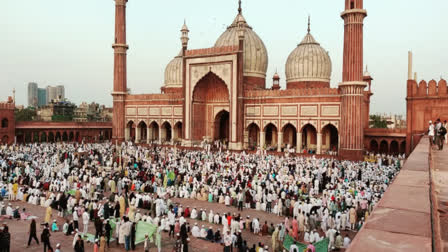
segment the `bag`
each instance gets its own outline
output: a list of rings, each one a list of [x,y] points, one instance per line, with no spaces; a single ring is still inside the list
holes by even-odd
[[[439,134],[442,136],[445,136],[447,133],[447,129],[446,128],[442,126],[439,130]]]

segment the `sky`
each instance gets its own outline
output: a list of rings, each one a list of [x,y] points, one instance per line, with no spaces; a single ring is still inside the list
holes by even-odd
[[[37,82],[41,88],[50,85],[65,85],[66,98],[78,104],[84,101],[112,105],[113,69],[113,49],[115,4],[113,0],[2,0],[0,12],[0,100],[6,100],[15,87],[17,104],[27,105],[27,82]],[[373,78],[372,88],[374,95],[371,100],[371,113],[405,114],[406,105],[407,51],[412,50],[414,54],[414,70],[418,75],[418,80],[448,79],[448,40],[446,11],[448,7],[448,0],[364,0],[364,7],[368,13],[364,28],[364,62]],[[185,19],[190,30],[189,49],[212,47],[217,39],[232,22],[237,13],[237,0],[130,0],[127,5],[127,40],[130,48],[128,52],[128,86],[132,93],[159,93],[164,81],[164,69],[171,59],[178,54],[181,47],[180,29]],[[272,86],[272,77],[277,69],[281,79],[281,87],[286,87],[284,68],[288,56],[307,33],[307,16],[311,15],[311,34],[329,53],[333,66],[331,86],[336,88],[342,77],[343,31],[343,20],[339,17],[344,7],[344,0],[242,0],[243,13],[248,23],[266,44],[269,60],[266,87]]]

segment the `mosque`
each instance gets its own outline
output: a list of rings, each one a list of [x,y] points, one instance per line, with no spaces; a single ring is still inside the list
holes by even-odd
[[[302,41],[290,41],[285,44],[299,43],[296,47],[291,46],[291,52],[286,61],[286,89],[280,89],[278,73],[272,77],[272,84],[267,83],[268,52],[262,40],[244,17],[240,0],[238,11],[233,21],[212,47],[201,49],[188,49],[189,29],[185,23],[181,30],[181,50],[166,67],[164,84],[160,94],[129,94],[127,86],[126,54],[128,49],[126,39],[126,0],[116,0],[114,56],[113,123],[112,137],[118,142],[132,140],[138,143],[178,144],[187,147],[197,146],[204,141],[222,140],[231,150],[243,150],[260,148],[279,152],[291,150],[298,153],[307,152],[322,154],[336,150],[342,158],[355,159],[362,157],[364,149],[364,129],[368,128],[372,78],[368,72],[363,72],[363,23],[367,13],[363,6],[363,0],[345,0],[345,8],[341,15],[344,25],[343,77],[337,88],[330,88],[330,78],[332,71],[332,62],[327,52],[312,35],[309,28]]]

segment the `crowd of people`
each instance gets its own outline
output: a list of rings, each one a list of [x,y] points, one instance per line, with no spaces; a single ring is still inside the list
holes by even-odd
[[[314,243],[328,237],[330,249],[347,247],[351,241],[346,230],[353,232],[359,230],[401,167],[403,159],[390,156],[379,156],[378,162],[357,162],[289,155],[283,156],[270,156],[259,150],[256,154],[236,153],[227,151],[189,150],[166,147],[144,147],[126,143],[118,146],[111,143],[91,144],[63,143],[37,144],[2,146],[0,150],[0,166],[2,170],[2,195],[12,201],[17,200],[45,207],[44,231],[49,234],[40,236],[46,252],[47,247],[54,251],[50,244],[50,232],[60,231],[69,236],[73,236],[73,249],[78,252],[84,251],[84,239],[92,233],[95,251],[106,251],[113,239],[126,250],[135,249],[137,223],[143,221],[155,226],[155,231],[146,235],[143,245],[147,252],[152,240],[160,252],[162,247],[162,233],[167,232],[175,241],[175,247],[180,251],[188,251],[192,237],[222,244],[225,252],[237,247],[240,252],[251,251],[281,251],[283,239],[288,235],[312,248]],[[177,199],[192,199],[235,208],[236,213],[208,211],[175,203]],[[269,235],[273,238],[271,244],[258,243],[250,246],[243,237],[244,230],[261,235]],[[270,218],[262,219],[242,215],[247,208],[282,217],[284,221],[274,222]],[[61,229],[52,215],[53,210],[58,210],[58,216],[66,220]],[[30,239],[36,239],[36,226],[34,218],[30,225]],[[89,230],[89,225],[92,221],[96,230]],[[16,216],[26,215],[25,209]],[[203,223],[190,225],[190,221]]]

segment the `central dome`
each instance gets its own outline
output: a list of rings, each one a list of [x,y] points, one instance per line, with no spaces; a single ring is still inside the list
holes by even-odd
[[[254,77],[263,78],[263,83],[266,77],[266,73],[268,64],[268,57],[266,48],[263,42],[260,38],[252,29],[247,23],[241,13],[239,13],[231,25],[227,29],[218,39],[215,44],[215,47],[239,45],[238,28],[238,22],[243,22],[245,35],[244,40],[244,65],[243,69],[244,73],[244,77]]]
[[[330,58],[327,51],[319,45],[308,30],[308,33],[302,41],[292,52],[287,59],[286,68],[286,79],[288,88],[319,87],[329,87],[329,85],[332,69],[331,59]]]

